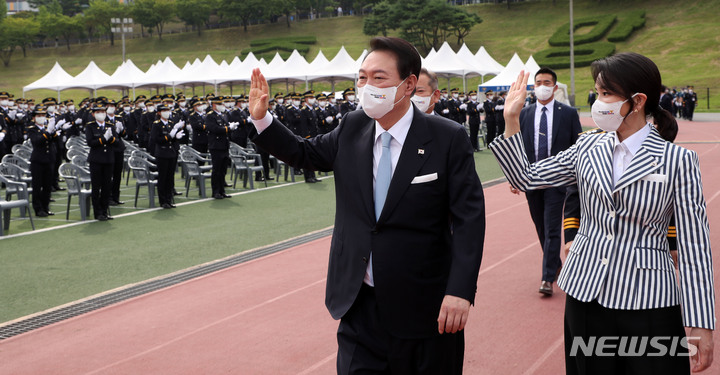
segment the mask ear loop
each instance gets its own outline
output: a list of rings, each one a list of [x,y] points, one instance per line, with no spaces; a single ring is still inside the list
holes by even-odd
[[[633,113],[637,113],[638,112],[637,109],[633,110],[635,106],[635,104],[633,100],[630,99],[632,99],[640,93],[634,93],[630,98],[626,99],[623,103],[630,101],[631,106],[627,114],[623,117],[623,121]]]

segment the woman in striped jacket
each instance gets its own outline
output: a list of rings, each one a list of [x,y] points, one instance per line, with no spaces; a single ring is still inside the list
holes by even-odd
[[[661,77],[657,66],[646,57],[633,53],[622,53],[593,62],[591,69],[599,99],[592,106],[592,116],[597,125],[606,132],[585,136],[568,150],[533,164],[528,163],[519,131],[519,114],[524,103],[528,74],[522,72],[509,92],[505,107],[506,129],[504,135],[490,145],[510,183],[521,191],[574,184],[578,185],[582,214],[579,229],[559,278],[558,286],[566,292],[565,327],[566,370],[568,374],[689,374],[691,366],[693,371],[702,371],[712,364],[713,343],[712,332],[715,326],[713,273],[708,224],[697,153],[663,140],[660,133],[677,130],[677,123],[670,113],[659,107]],[[675,213],[680,279],[678,283],[666,238],[668,226]],[[691,329],[686,339],[684,326]]]

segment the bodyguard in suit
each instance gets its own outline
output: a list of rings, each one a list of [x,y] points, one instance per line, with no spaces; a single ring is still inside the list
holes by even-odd
[[[85,131],[86,141],[90,149],[88,157],[88,161],[90,165],[90,170],[92,190],[92,201],[94,216],[98,221],[105,221],[113,219],[109,212],[109,204],[111,197],[112,182],[114,166],[115,153],[113,149],[114,142],[121,142],[115,131],[114,126],[106,122],[106,109],[99,102],[91,109],[95,120],[88,123]]]
[[[535,75],[535,91],[538,101],[534,104],[523,108],[520,117],[521,130],[528,160],[532,163],[557,154],[573,145],[582,131],[577,110],[554,100],[554,92],[557,88],[556,73],[548,68],[541,68]],[[529,209],[543,253],[540,293],[549,296],[553,295],[553,285],[561,266],[560,251],[562,246],[561,239],[563,216],[563,205],[566,194],[566,187],[558,187],[526,192]],[[512,192],[518,194],[517,190],[511,187]]]
[[[218,97],[212,97],[210,100],[214,109],[205,118],[205,124],[209,133],[208,142],[208,148],[211,155],[212,167],[211,183],[213,196],[216,199],[231,198],[231,196],[225,193],[225,177],[230,160],[229,157],[229,133],[239,127],[237,123],[230,124],[223,115],[225,111],[223,103],[223,96]]]
[[[706,369],[712,364],[713,343],[712,332],[715,327],[715,298],[708,222],[697,153],[665,141],[660,135],[677,130],[677,122],[668,112],[658,106],[662,75],[650,59],[635,53],[621,53],[593,62],[591,70],[599,96],[592,109],[593,121],[606,132],[583,137],[566,151],[531,164],[526,155],[519,119],[528,75],[522,73],[513,85],[506,104],[507,132],[490,146],[510,183],[523,191],[577,183],[582,213],[578,231],[557,284],[566,292],[565,323],[566,370],[568,374],[646,373],[651,374],[688,374]],[[666,237],[673,213],[676,221],[679,273],[678,280]],[[653,340],[650,345],[629,344],[637,354],[628,356],[627,344],[632,339]],[[590,344],[591,350],[576,350],[579,343]],[[685,329],[690,328],[686,343]]]
[[[666,110],[667,111],[672,113],[673,109],[672,110],[673,104],[673,98],[671,94],[670,94],[665,86],[662,86],[662,89],[660,99],[660,107]]]
[[[361,103],[362,110],[346,113],[339,127],[329,133],[308,139],[295,136],[267,113],[268,85],[258,68],[253,72],[250,107],[254,124],[259,134],[254,141],[294,167],[335,171],[337,206],[327,279],[326,304],[332,316],[341,320],[338,330],[338,374],[382,373],[405,374],[462,374],[464,346],[463,329],[474,297],[482,253],[485,225],[482,187],[475,171],[472,148],[464,129],[438,116],[428,116],[413,106],[410,101],[421,67],[420,56],[411,44],[401,39],[381,37],[372,39],[369,53],[360,67],[358,85],[363,88]]]
[[[33,208],[37,217],[46,217],[54,214],[49,208],[54,175],[53,170],[57,154],[56,144],[55,140],[57,137],[55,123],[47,124],[46,117],[47,112],[44,107],[40,107],[31,114],[34,120],[34,124],[27,129],[28,136],[32,143],[33,149],[30,159],[30,168],[32,179],[32,202]],[[62,125],[62,122],[57,123]]]

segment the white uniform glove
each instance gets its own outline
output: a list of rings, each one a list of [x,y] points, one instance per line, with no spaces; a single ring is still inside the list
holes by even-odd
[[[2,142],[5,137],[6,133],[2,132],[0,132],[0,142]]]
[[[17,112],[16,110],[11,110],[8,112],[8,116],[14,120],[16,118]]]
[[[171,138],[174,138],[178,131],[177,129],[173,128],[170,132],[169,134]]]
[[[334,122],[333,121],[333,117],[331,116],[327,116],[329,117],[326,117],[325,121],[328,123]]]
[[[177,128],[181,128],[185,127],[185,122],[182,120],[180,121],[175,125],[179,127]]]
[[[116,124],[116,131],[118,134],[122,132],[124,128],[123,123],[121,121],[117,121]]]
[[[110,128],[108,128],[104,134],[103,137],[107,140],[109,140],[112,136],[112,129]]]
[[[57,129],[55,133],[57,135],[55,136],[60,136],[62,131],[60,130],[62,129]]]
[[[181,130],[174,136],[178,139],[179,139],[183,138],[185,134],[183,130]]]
[[[478,104],[476,108],[479,112],[484,112],[483,105],[484,104]]]
[[[441,112],[444,114],[448,114],[449,113],[449,109],[445,109]]]
[[[56,127],[57,128],[67,129],[70,128],[71,124],[67,123],[68,122],[64,119],[61,119],[61,120],[57,122]]]
[[[239,124],[239,122],[230,122],[229,124],[229,128],[232,130],[234,130],[238,128]]]
[[[82,121],[82,118],[78,118],[75,120],[75,124],[79,124],[78,125],[82,123],[83,119]]]
[[[336,118],[340,119],[341,117],[342,119],[342,114],[338,113],[336,116]]]
[[[467,104],[465,103],[464,103],[459,106],[460,110],[465,110],[467,108]]]
[[[17,119],[21,119],[26,115],[22,112],[18,113],[17,113],[16,117]]]
[[[54,133],[55,131],[55,125],[54,121],[50,121],[48,124],[47,128],[47,132],[50,133]]]

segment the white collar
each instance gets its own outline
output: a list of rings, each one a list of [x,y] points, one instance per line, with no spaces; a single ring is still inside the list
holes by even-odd
[[[396,141],[398,141],[401,146],[403,145],[408,133],[413,120],[414,114],[414,106],[410,105],[408,110],[402,118],[391,127],[387,130]],[[381,134],[381,133],[386,131],[380,125],[376,120],[375,123],[375,143]]]
[[[627,148],[631,155],[635,155],[639,150],[641,148],[642,144],[650,133],[652,124],[648,124],[637,131],[621,142],[619,142],[619,138],[617,136],[617,132],[613,132],[613,136],[614,140],[616,146],[621,143]]]

